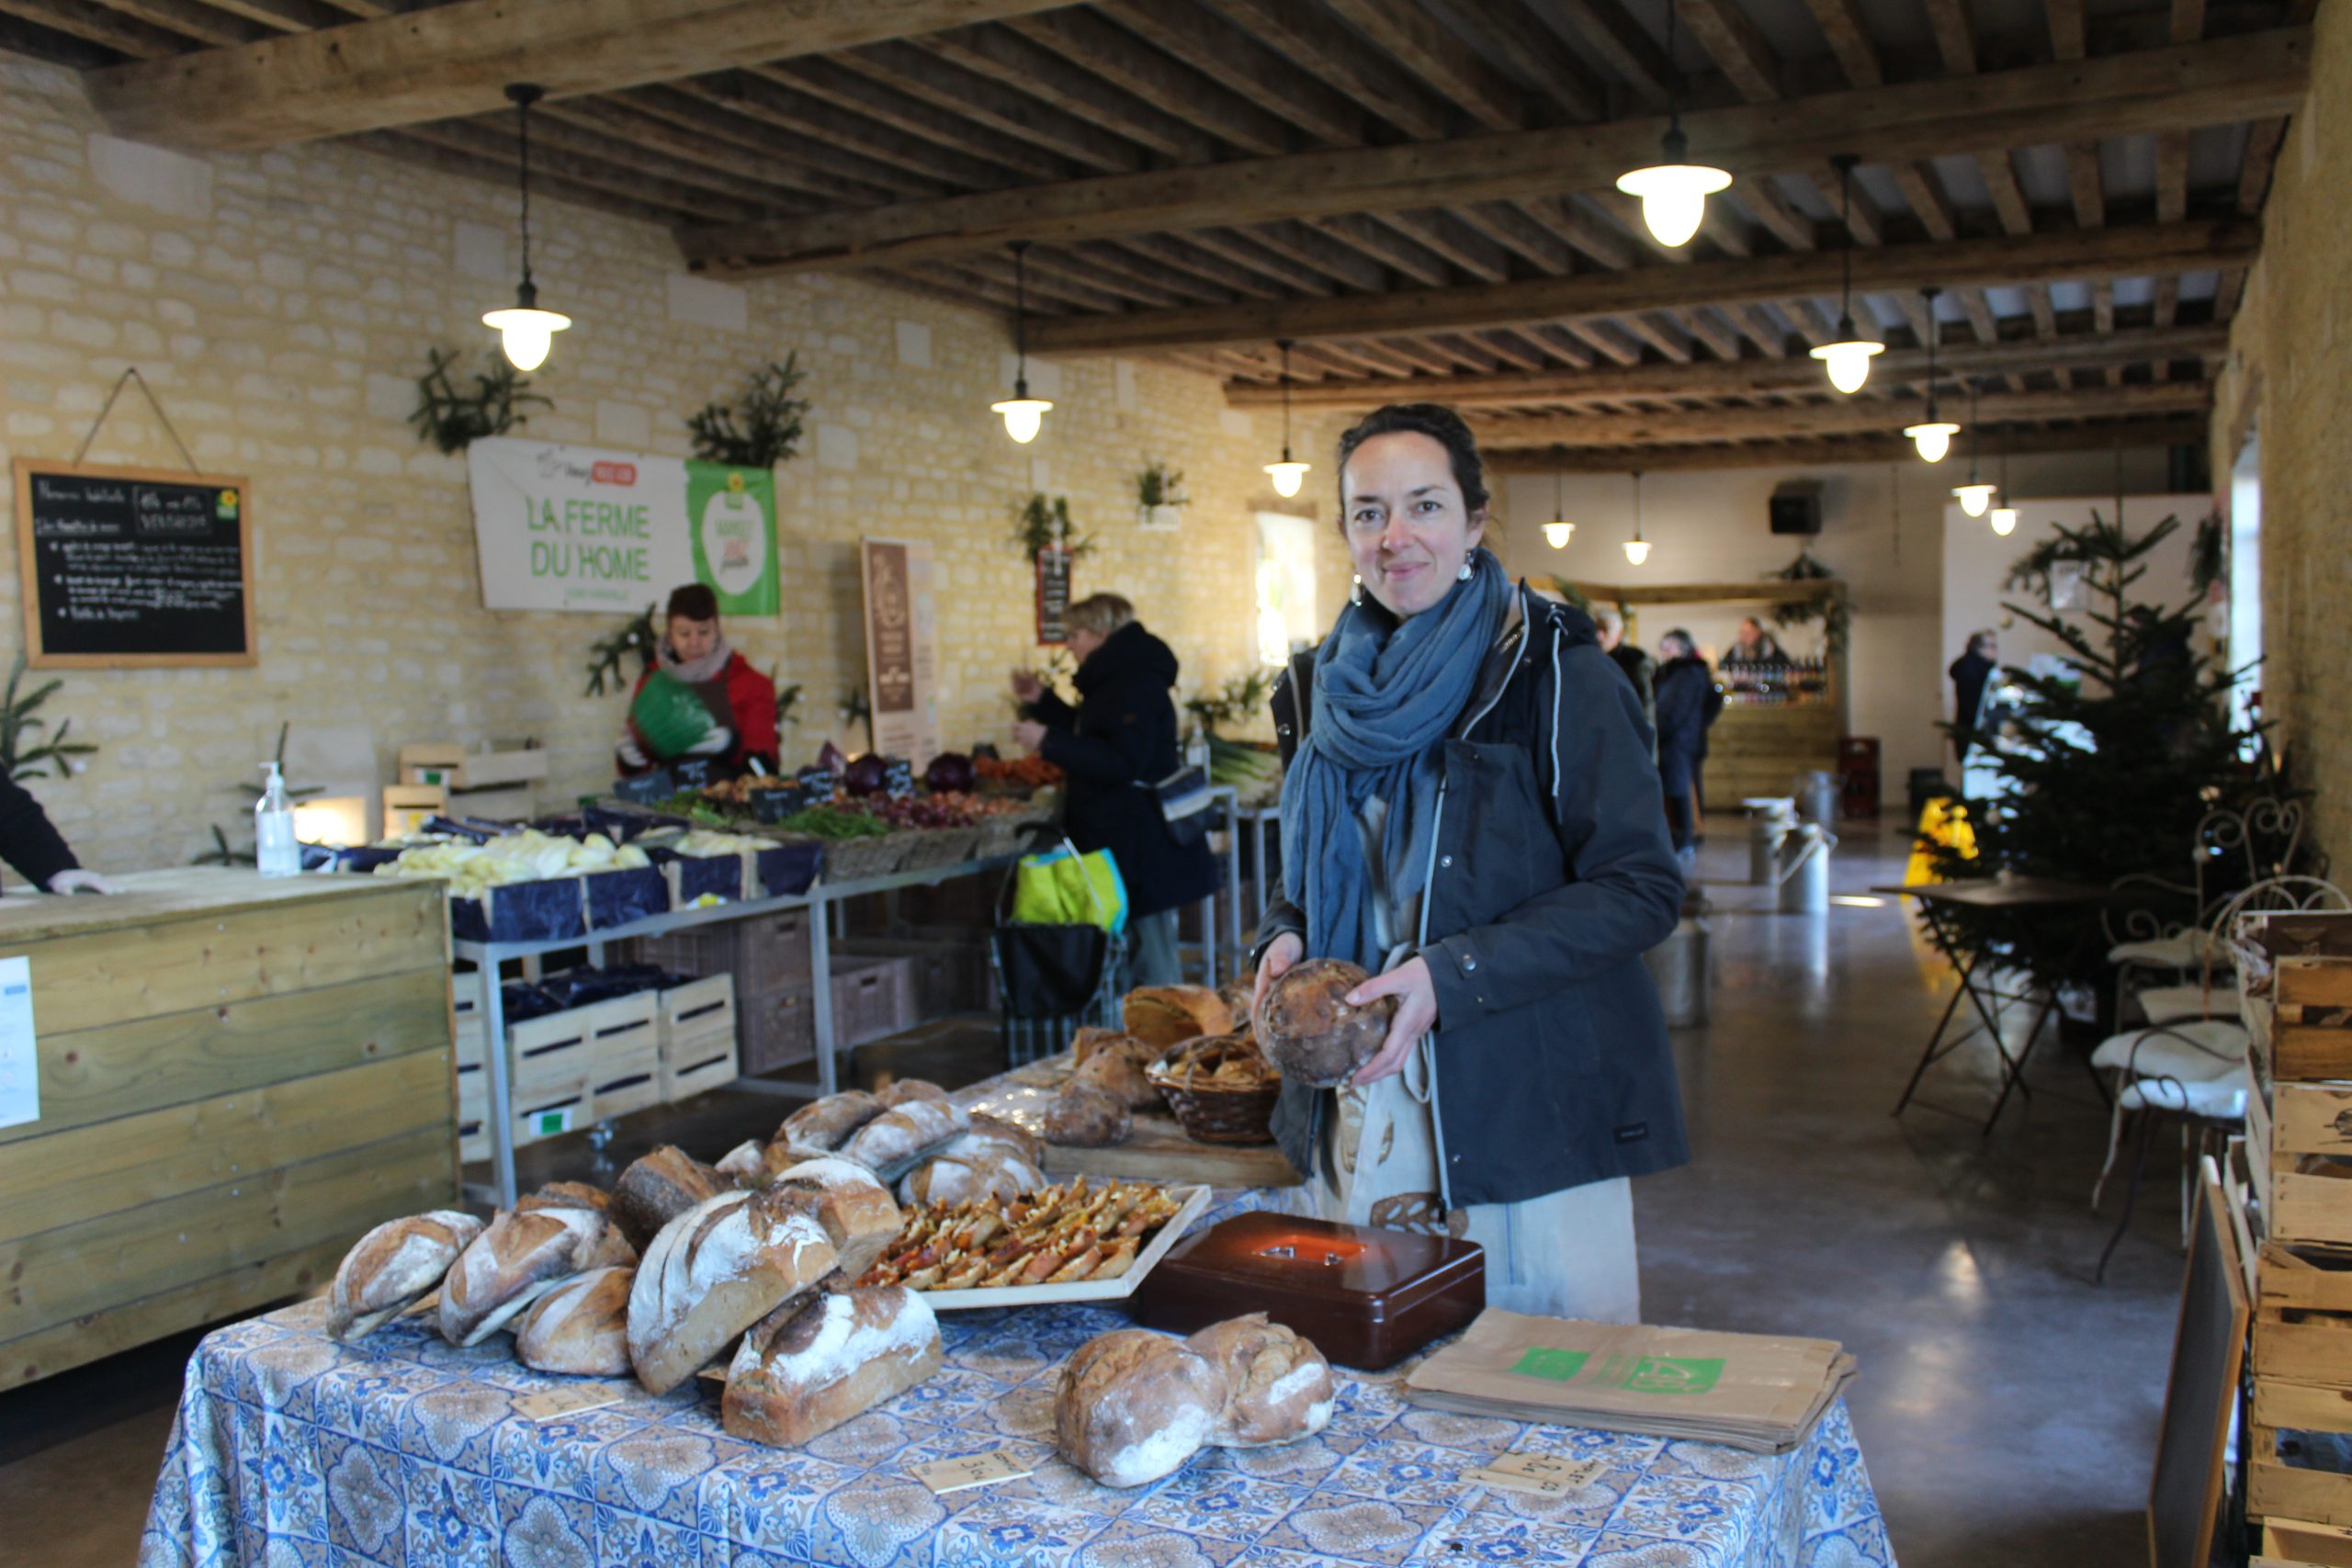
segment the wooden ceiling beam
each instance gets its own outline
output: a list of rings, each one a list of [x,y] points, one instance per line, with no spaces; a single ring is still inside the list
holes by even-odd
[[[1114,86],[1004,26],[975,26],[932,33],[910,39],[912,47],[1106,129],[1163,156],[1185,164],[1205,164],[1220,155],[1217,139],[1188,118],[1171,115]]]
[[[1627,14],[1620,0],[1530,0],[1541,19],[1551,28],[1584,44],[1645,104],[1661,105],[1668,100],[1674,73],[1657,40]]]
[[[2045,0],[2045,11],[2053,59],[2061,61],[2080,60],[2086,57],[2085,15],[2083,0]]]
[[[1374,221],[1391,228],[1471,276],[1484,282],[1498,282],[1509,276],[1508,254],[1503,247],[1442,209],[1419,210],[1373,214]]]
[[[1390,280],[1383,265],[1310,225],[1293,220],[1254,225],[1244,231],[1269,250],[1359,293],[1384,291]]]
[[[1759,175],[1734,182],[1727,194],[1791,250],[1812,250],[1817,248],[1818,237],[1814,221],[1797,209],[1781,195],[1770,175]]]
[[[1775,51],[1736,0],[1671,0],[1682,23],[1699,40],[1711,59],[1747,102],[1770,102],[1781,96],[1781,65]]]
[[[1544,474],[1554,472],[1623,473],[1637,468],[1645,473],[1787,467],[1813,468],[1865,464],[1876,466],[1917,460],[1910,441],[1896,433],[1754,444],[1645,446],[1634,447],[1498,449],[1487,457],[1489,472]],[[2004,436],[2006,448],[2016,455],[2203,446],[2207,422],[2200,416],[2174,416],[2111,421],[2012,432]]]
[[[1304,73],[1255,37],[1186,0],[1097,0],[1094,9],[1157,48],[1285,119],[1319,141],[1333,145],[1360,144],[1368,118],[1362,106],[1311,74]]]
[[[1730,359],[1726,362],[1686,367],[1646,365],[1623,370],[1456,378],[1413,389],[1431,400],[1466,407],[1495,404],[1599,401],[1631,397],[1702,398],[1817,391],[1822,384],[1818,367],[1809,359]],[[2218,326],[2129,329],[2100,335],[2084,332],[2041,340],[1953,344],[1939,349],[1938,371],[1956,377],[2180,360],[2219,360],[2228,353],[2228,333]],[[1385,389],[1367,390],[1341,382],[1326,382],[1293,389],[1297,407],[1352,409],[1369,406]],[[1924,347],[1891,348],[1877,360],[1873,374],[1901,380],[1923,377],[1928,360]],[[1245,388],[1227,387],[1227,402],[1236,407],[1260,406],[1265,401]]]
[[[1447,30],[1436,17],[1409,0],[1325,0],[1331,9],[1425,84],[1441,98],[1455,103],[1472,120],[1492,130],[1512,130],[1527,123],[1523,91]]]
[[[736,275],[902,261],[991,248],[1015,237],[1052,242],[1226,223],[1451,205],[1570,190],[1607,190],[1634,160],[1650,155],[1665,127],[1650,117],[1606,124],[1473,136],[1438,144],[1340,149],[975,194],[750,226],[725,224],[680,232],[686,258],[701,268]],[[1881,161],[2136,133],[2292,111],[2308,83],[2309,28],[2290,28],[2079,62],[1691,112],[1683,118],[1694,155],[1717,158],[1754,178],[1862,146]]]
[[[1296,301],[1057,321],[1041,328],[1032,340],[1038,352],[1103,353],[1207,344],[1439,330],[1617,315],[1629,310],[1804,299],[1837,293],[1843,256],[1826,253],[1793,253],[1781,255],[1392,293],[1370,298]],[[1867,294],[1936,285],[1946,287],[2137,276],[2250,262],[2258,248],[2258,231],[2240,219],[1857,250],[1851,257],[1855,291]]]
[[[1414,139],[1428,141],[1446,137],[1453,129],[1453,112],[1419,81],[1322,8],[1291,0],[1206,0],[1213,9],[1268,45],[1288,61]]]
[[[192,40],[178,32],[162,28],[87,0],[0,0],[0,12],[139,60],[173,56],[188,48]]]
[[[1563,114],[1574,120],[1591,121],[1606,118],[1611,111],[1608,85],[1547,27],[1532,24],[1521,4],[1453,5],[1445,20],[1487,61],[1506,62],[1513,80],[1532,84],[1538,113]]]
[[[354,18],[350,13],[316,0],[207,0],[218,9],[235,14],[263,25],[273,31],[296,32],[345,24]]]
[[[655,153],[549,119],[537,128],[532,152],[534,189],[541,174],[569,181],[573,186],[645,200],[678,211],[729,211],[749,214],[781,204],[787,197],[706,165],[688,171]],[[494,166],[504,166],[502,182],[512,182],[517,149],[511,127],[464,120],[402,128],[401,135],[465,153]]]
[[[2070,198],[2077,226],[2095,229],[2105,223],[2105,208],[2099,151],[2097,142],[2073,141],[2066,144],[2064,151]]]
[[[44,25],[28,22],[12,13],[7,0],[0,0],[0,49],[74,70],[89,70],[120,62],[123,52]]]
[[[348,139],[350,145],[444,173],[471,179],[507,183],[514,178],[512,165],[424,137],[432,128],[410,128],[396,131],[365,132]],[[632,182],[627,193],[603,185],[579,183],[548,169],[542,179],[540,170],[534,168],[534,191],[541,197],[658,225],[672,223],[691,208],[651,199],[658,192],[650,183]],[[543,272],[540,280],[547,288],[550,304],[562,293],[560,282]]]
[[[1809,6],[1830,49],[1849,81],[1858,87],[1876,86],[1884,81],[1883,66],[1856,0],[1808,0]]]
[[[763,66],[679,83],[669,90],[698,96],[723,109],[751,115],[795,135],[786,154],[849,176],[881,184],[882,170],[930,187],[993,187],[1012,183],[1006,166],[971,154],[971,139],[953,149],[842,109],[830,99],[808,91],[797,78],[775,68]],[[653,94],[654,89],[639,89],[627,96]]]
[[[183,36],[209,48],[231,48],[274,35],[275,29],[227,13],[196,0],[104,0],[107,7],[133,18]]]
[[[1716,440],[1748,440],[1897,431],[1924,406],[1917,400],[1840,398],[1834,401],[1780,408],[1669,408],[1652,413],[1540,416],[1502,421],[1471,418],[1482,448],[1612,446]],[[1983,425],[2203,412],[2211,403],[2211,388],[2199,381],[1998,395],[1981,400],[1974,422]]]
[[[1972,75],[1978,71],[1977,35],[1971,0],[1926,0],[1926,7],[1937,45],[1949,73],[1957,75]]]
[[[686,82],[671,88],[632,90],[629,94],[547,106],[536,113],[544,119],[598,126],[618,137],[662,150],[687,163],[708,162],[749,177],[818,194],[833,206],[847,201],[872,203],[942,187],[941,183],[847,151],[830,156],[808,143],[804,122],[765,106],[761,85],[738,78],[729,83]],[[763,133],[768,128],[786,132],[790,140]]]
[[[1442,288],[1450,281],[1445,264],[1416,242],[1389,226],[1366,216],[1351,214],[1314,219],[1309,225],[1429,288]],[[1351,334],[1343,333],[1314,334],[1319,336]],[[1412,323],[1399,323],[1402,330],[1410,330]]]
[[[851,123],[866,122],[899,132],[902,136],[1002,167],[1037,182],[1050,182],[1069,176],[1073,162],[1026,140],[990,130],[965,113],[954,113],[845,69],[840,61],[801,61],[767,64],[759,69],[771,80],[786,83],[853,118]]]
[[[1291,151],[1296,140],[1288,123],[1250,99],[1234,94],[1189,65],[1172,60],[1111,22],[1081,6],[1012,19],[1003,26],[1133,97],[1179,120],[1193,122],[1233,147],[1261,155]]]
[[[1091,171],[1127,174],[1141,168],[1147,161],[1142,149],[1095,124],[983,76],[943,62],[908,44],[892,42],[847,52],[820,63],[839,66],[886,89],[916,99],[947,114],[1039,147]]]
[[[116,134],[187,149],[250,149],[496,111],[510,82],[537,82],[552,100],[673,79],[737,65],[844,50],[873,42],[1048,8],[1061,0],[455,0],[449,5],[325,29],[107,69],[86,78],[92,101]]]

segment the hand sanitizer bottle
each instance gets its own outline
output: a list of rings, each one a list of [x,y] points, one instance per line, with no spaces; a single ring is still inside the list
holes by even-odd
[[[265,791],[254,807],[257,870],[264,876],[298,875],[301,869],[301,851],[295,835],[294,814],[286,795],[279,764],[274,761],[264,763],[266,780]]]

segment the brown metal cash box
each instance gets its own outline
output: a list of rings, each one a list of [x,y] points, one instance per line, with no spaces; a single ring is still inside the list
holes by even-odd
[[[1366,1370],[1381,1370],[1470,1323],[1485,1307],[1484,1257],[1480,1246],[1458,1239],[1256,1212],[1237,1215],[1178,1243],[1130,1299],[1138,1322],[1150,1327],[1184,1333],[1259,1310],[1308,1338],[1332,1361]]]

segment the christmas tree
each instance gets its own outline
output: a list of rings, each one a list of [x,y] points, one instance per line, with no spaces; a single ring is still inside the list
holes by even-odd
[[[1966,805],[1974,832],[1973,857],[1944,845],[1928,845],[1930,864],[1941,878],[1981,878],[2001,873],[2104,886],[2132,873],[2182,875],[2200,819],[2217,806],[2239,805],[2256,787],[2255,774],[2239,761],[2247,735],[2229,720],[2230,673],[2199,649],[2195,598],[2173,605],[2139,598],[2151,554],[2180,526],[2173,516],[2137,535],[2096,514],[2086,527],[2064,526],[2015,564],[2005,585],[2049,598],[2052,577],[2079,579],[2086,602],[2081,622],[2011,602],[2004,608],[2064,643],[2071,668],[2055,675],[2007,667],[1998,677],[2011,715],[1998,741],[1971,756],[1998,776],[1989,797]],[[1994,953],[2043,987],[2081,987],[2105,999],[2107,973],[2097,913],[2078,908],[2041,914],[1954,908],[1949,925],[1952,947]]]

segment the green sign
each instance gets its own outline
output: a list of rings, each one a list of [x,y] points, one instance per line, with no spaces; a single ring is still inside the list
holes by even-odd
[[[687,508],[695,578],[716,591],[722,615],[774,615],[780,612],[780,592],[775,523],[776,509],[774,470],[745,468],[687,460]]]

